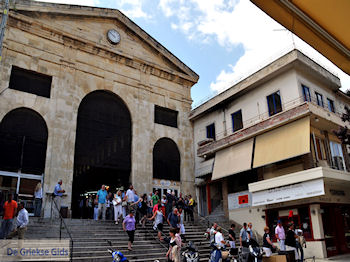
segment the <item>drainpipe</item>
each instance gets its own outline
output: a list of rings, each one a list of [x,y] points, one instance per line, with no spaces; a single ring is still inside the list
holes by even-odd
[[[223,123],[224,136],[227,136],[227,132],[226,121],[226,109],[224,106],[223,111],[224,118]]]
[[[1,19],[0,34],[0,63],[2,59],[2,50],[4,35],[6,27],[7,20],[8,16],[9,6],[9,0],[5,0],[4,6]]]

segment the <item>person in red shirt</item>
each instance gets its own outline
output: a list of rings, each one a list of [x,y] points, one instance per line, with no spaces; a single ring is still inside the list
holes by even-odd
[[[8,202],[7,200],[4,204],[4,212],[3,221],[1,225],[0,239],[5,239],[10,232],[12,231],[13,219],[15,217],[17,210],[17,202],[13,200],[13,198],[12,194],[9,194],[8,197]]]

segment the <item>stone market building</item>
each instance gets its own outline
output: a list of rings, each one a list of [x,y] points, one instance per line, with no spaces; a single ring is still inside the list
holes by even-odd
[[[131,181],[140,194],[156,189],[164,190],[169,189],[185,193],[194,193],[193,127],[188,117],[191,109],[191,88],[198,80],[199,76],[164,47],[118,10],[57,4],[21,0],[10,8],[3,46],[3,58],[0,64],[0,188],[2,193],[16,192],[20,200],[31,201],[36,183],[42,181],[45,194],[44,208],[46,217],[50,215],[49,195],[59,179],[63,179],[63,187],[66,191],[63,203],[71,210],[81,193],[96,190],[104,183],[112,187],[127,186]]]

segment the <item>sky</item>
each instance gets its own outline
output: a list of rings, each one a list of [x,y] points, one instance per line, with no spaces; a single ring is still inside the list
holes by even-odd
[[[126,15],[171,52],[200,76],[199,82],[192,87],[191,93],[193,101],[192,107],[195,107],[228,88],[294,48],[297,48],[340,78],[343,91],[350,89],[350,76],[346,74],[310,46],[276,22],[248,0],[42,0],[40,1],[92,6],[118,9]]]

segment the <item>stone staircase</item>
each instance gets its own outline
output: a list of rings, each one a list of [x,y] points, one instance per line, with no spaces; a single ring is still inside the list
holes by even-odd
[[[65,222],[71,233],[74,242],[73,251],[73,261],[85,262],[89,261],[111,261],[111,257],[107,251],[108,245],[107,240],[111,241],[114,249],[121,251],[127,257],[130,262],[152,262],[157,259],[160,261],[167,261],[165,255],[167,251],[167,244],[163,243],[163,245],[159,242],[156,236],[156,232],[153,231],[151,222],[147,223],[144,229],[139,226],[135,232],[135,241],[133,245],[133,251],[127,251],[128,236],[122,229],[122,224],[115,225],[113,221],[98,221],[82,219],[65,219]],[[53,221],[46,219],[31,218],[26,235],[26,239],[43,239],[58,238],[60,230],[59,220]],[[205,238],[204,234],[207,228],[206,224],[199,221],[195,222],[185,222],[186,234],[186,240],[194,242],[198,249],[201,259],[206,259],[209,257],[210,249],[208,242]],[[61,229],[62,238],[69,238],[65,229]],[[164,225],[164,232],[168,235],[169,229],[169,225]]]

